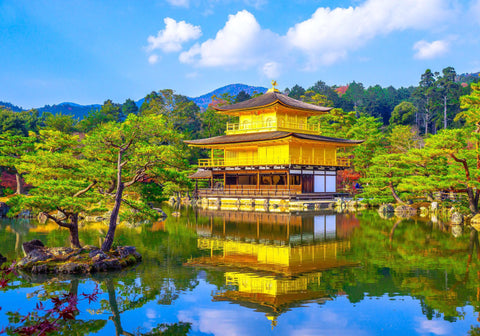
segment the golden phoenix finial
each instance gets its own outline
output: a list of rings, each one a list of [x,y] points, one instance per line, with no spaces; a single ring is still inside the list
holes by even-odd
[[[272,86],[272,89],[275,90],[277,85],[277,81],[276,80],[272,80],[271,82]]]

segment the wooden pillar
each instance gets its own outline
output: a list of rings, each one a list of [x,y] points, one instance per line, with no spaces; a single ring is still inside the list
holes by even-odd
[[[224,170],[223,177],[223,188],[225,191],[226,187],[226,173]]]
[[[260,183],[260,179],[259,174],[260,176],[258,169],[257,171],[257,191],[260,190],[260,186],[259,188]]]
[[[287,178],[287,188],[290,195],[290,175],[288,169],[287,172],[287,176],[286,174]]]
[[[303,170],[301,170],[301,174],[300,185],[300,192],[302,195],[303,191]]]

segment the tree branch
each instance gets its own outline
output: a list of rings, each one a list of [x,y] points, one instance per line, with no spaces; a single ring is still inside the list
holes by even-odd
[[[78,197],[87,192],[94,186],[95,186],[97,182],[95,179],[91,184],[84,189],[79,191],[75,194],[74,193],[73,197]]]
[[[60,220],[46,212],[42,212],[48,219],[52,220],[58,225],[62,227],[69,228],[71,227],[71,225],[67,223],[65,223],[61,220]],[[67,218],[69,217],[67,216],[66,216]]]
[[[451,153],[450,152],[450,156],[457,162],[462,164],[464,168],[466,175],[466,176],[467,181],[470,181],[470,174],[469,169],[467,163],[468,162],[464,159],[460,159],[455,156],[455,154]]]

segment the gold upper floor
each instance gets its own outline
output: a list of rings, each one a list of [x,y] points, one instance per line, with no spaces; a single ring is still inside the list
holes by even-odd
[[[296,111],[280,105],[275,105],[252,111],[253,110],[246,111],[238,114],[239,119],[239,123],[227,123],[226,128],[226,135],[239,134],[243,134],[259,132],[281,131],[296,132],[307,134],[313,134],[320,135],[320,128],[318,124],[308,124],[308,118],[312,114],[304,111]]]

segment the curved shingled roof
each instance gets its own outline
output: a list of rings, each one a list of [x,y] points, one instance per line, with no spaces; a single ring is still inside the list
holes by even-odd
[[[198,146],[207,145],[227,144],[257,141],[264,141],[275,140],[285,138],[290,136],[301,139],[329,142],[347,144],[359,144],[363,142],[363,140],[353,140],[314,135],[281,131],[275,131],[271,132],[265,132],[241,134],[229,135],[224,135],[210,138],[194,140],[184,140],[185,143]]]
[[[286,106],[297,109],[305,110],[313,112],[327,112],[331,110],[331,107],[324,107],[306,103],[292,98],[286,95],[282,94],[278,92],[268,92],[262,95],[245,101],[230,105],[224,106],[218,106],[214,107],[215,110],[220,111],[231,112],[239,110],[244,110],[255,109],[271,105],[277,102]]]

